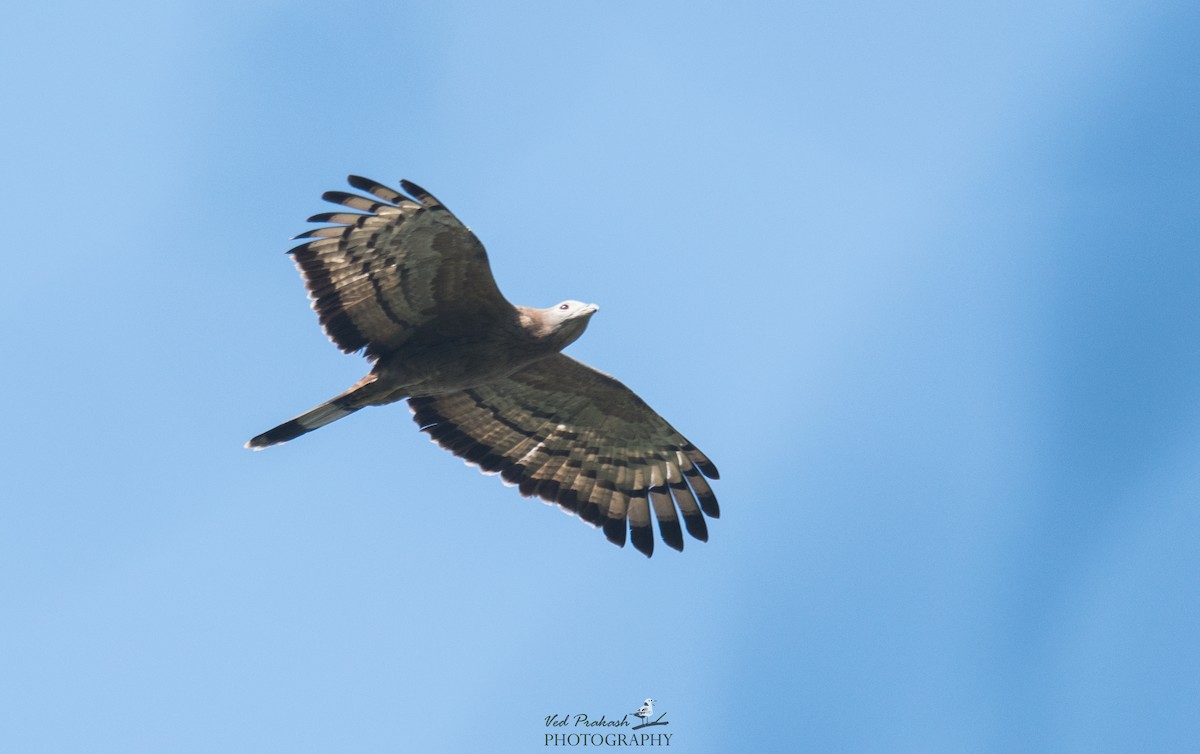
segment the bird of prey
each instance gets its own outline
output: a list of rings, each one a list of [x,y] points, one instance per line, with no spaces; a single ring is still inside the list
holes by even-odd
[[[537,496],[602,529],[609,541],[624,547],[627,531],[634,547],[649,558],[654,548],[650,511],[654,513],[662,540],[676,550],[684,549],[679,517],[693,538],[707,541],[706,516],[719,517],[718,503],[705,477],[718,479],[715,464],[621,382],[560,353],[581,335],[599,307],[570,299],[545,309],[511,305],[497,288],[483,244],[439,200],[415,184],[401,180],[403,193],[368,179],[350,175],[349,184],[365,194],[329,191],[322,198],[351,210],[317,214],[308,221],[327,224],[296,236],[307,241],[290,252],[304,279],[319,320],[330,339],[345,353],[363,352],[373,366],[368,374],[345,392],[247,442],[255,450],[291,440],[364,408],[406,399],[417,424],[434,442],[487,473],[496,473],[526,496]]]

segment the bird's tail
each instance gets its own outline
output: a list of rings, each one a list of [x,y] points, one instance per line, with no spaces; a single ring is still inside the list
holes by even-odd
[[[401,399],[404,395],[398,392],[387,395],[385,400],[375,383],[376,377],[372,373],[345,392],[288,421],[252,438],[244,447],[254,450],[258,450],[288,441],[324,426],[353,413],[367,406],[390,402]]]

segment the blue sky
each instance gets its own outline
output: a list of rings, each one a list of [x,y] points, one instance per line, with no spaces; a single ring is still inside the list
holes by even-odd
[[[0,749],[25,752],[542,751],[550,714],[622,715],[654,696],[680,751],[1170,751],[1199,742],[1200,312],[1200,14],[1193,3],[421,3],[66,3],[12,8],[0,57],[5,99],[3,205],[9,214],[3,318],[7,323],[0,562]],[[470,469],[426,440],[402,406],[367,411],[288,445],[251,454],[244,440],[346,388],[366,370],[326,342],[284,249],[348,173],[424,184],[481,235],[507,298],[537,307],[574,297],[603,307],[570,354],[622,379],[718,462],[723,515],[706,543],[647,559]]]

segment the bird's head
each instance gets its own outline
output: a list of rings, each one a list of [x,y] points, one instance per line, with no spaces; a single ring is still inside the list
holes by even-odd
[[[543,310],[544,321],[549,327],[556,341],[561,343],[560,347],[565,347],[580,337],[586,328],[590,319],[600,308],[594,304],[587,304],[577,301],[569,300],[560,303],[548,309]]]

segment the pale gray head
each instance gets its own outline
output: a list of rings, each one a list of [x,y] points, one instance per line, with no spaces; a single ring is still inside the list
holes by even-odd
[[[547,309],[524,309],[527,327],[540,338],[551,338],[558,348],[562,348],[578,339],[584,331],[592,315],[598,311],[599,306],[572,300],[567,300]]]
[[[590,319],[599,309],[598,305],[585,303],[573,300],[569,300],[560,303],[549,310],[549,321],[554,323],[554,327],[559,337],[563,339],[564,346],[579,338],[586,328]]]

